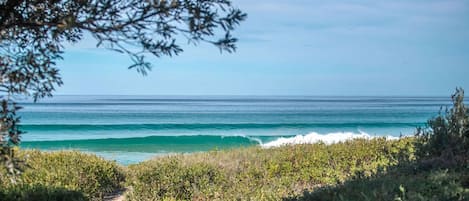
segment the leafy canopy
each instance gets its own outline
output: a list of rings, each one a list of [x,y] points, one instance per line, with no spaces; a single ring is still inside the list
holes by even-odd
[[[177,55],[183,51],[178,40],[183,37],[190,43],[196,44],[202,41],[214,44],[221,50],[232,52],[236,49],[235,43],[237,40],[230,34],[241,21],[245,20],[247,15],[240,10],[233,7],[229,0],[174,0],[170,1],[162,0],[0,0],[0,53],[1,91],[12,93],[31,94],[35,99],[50,95],[54,88],[62,83],[56,63],[61,58],[65,42],[76,43],[82,39],[85,32],[91,34],[97,41],[97,47],[103,47],[129,56],[135,63],[128,68],[133,68],[144,74],[152,67],[145,59],[148,54],[158,57]]]

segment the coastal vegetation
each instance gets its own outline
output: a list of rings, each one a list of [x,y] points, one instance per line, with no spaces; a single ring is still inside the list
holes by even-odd
[[[124,187],[128,188],[126,200],[263,200],[280,199],[298,195],[305,191],[327,186],[340,184],[352,178],[366,178],[386,170],[402,161],[410,161],[414,159],[413,138],[405,138],[390,141],[383,138],[374,139],[358,139],[330,145],[322,143],[307,145],[298,145],[267,149],[252,147],[192,154],[184,154],[161,157],[127,167],[121,167],[114,162],[108,161],[91,154],[86,154],[75,151],[46,152],[26,150],[19,151],[19,158],[24,160],[28,166],[14,184],[4,171],[0,179],[2,187],[0,191],[0,200],[101,200],[107,195]]]
[[[25,166],[22,172],[16,179],[12,179],[10,175],[6,174],[6,169],[2,167],[0,177],[0,200],[5,201],[15,200],[28,201],[81,200],[102,200],[104,196],[113,192],[117,189],[121,188],[125,177],[123,168],[114,162],[105,160],[92,154],[87,154],[75,151],[42,152],[37,150],[20,150],[17,157],[24,161]]]
[[[300,194],[304,191],[310,191],[322,187],[340,184],[352,178],[366,178],[386,170],[402,161],[414,160],[413,138],[404,138],[390,142],[383,138],[375,139],[360,139],[329,145],[321,143],[306,145],[288,146],[270,149],[254,148],[249,148],[185,155],[178,155],[158,158],[128,167],[127,185],[132,187],[127,194],[127,200],[279,200]]]

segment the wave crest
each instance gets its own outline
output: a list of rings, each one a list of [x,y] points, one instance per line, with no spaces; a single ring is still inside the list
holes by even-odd
[[[262,143],[260,147],[266,148],[277,147],[289,145],[302,144],[311,144],[315,143],[322,142],[326,144],[332,144],[342,142],[353,139],[363,138],[365,139],[369,139],[377,137],[384,137],[388,139],[393,140],[398,139],[398,137],[388,136],[373,136],[361,131],[359,133],[347,132],[340,132],[324,134],[321,134],[314,132],[304,135],[299,135],[292,137],[281,137],[273,141],[266,143]]]

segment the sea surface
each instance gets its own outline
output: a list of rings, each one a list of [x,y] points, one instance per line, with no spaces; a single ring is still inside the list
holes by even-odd
[[[22,147],[49,150],[71,149],[94,153],[122,164],[137,163],[155,156],[176,153],[186,153],[249,146],[261,146],[266,147],[292,143],[305,143],[320,140],[337,140],[360,136],[381,136],[398,137],[402,135],[412,135],[416,127],[425,126],[427,119],[436,116],[442,107],[450,106],[451,102],[450,97],[336,97],[266,96],[56,96],[36,103],[24,100],[19,103],[24,107],[20,112],[22,129],[27,132],[22,137]]]

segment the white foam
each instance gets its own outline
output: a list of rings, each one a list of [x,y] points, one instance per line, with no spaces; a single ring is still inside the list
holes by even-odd
[[[261,147],[266,148],[276,147],[288,145],[301,144],[310,144],[322,142],[326,144],[332,144],[349,140],[354,139],[360,138],[369,139],[377,137],[386,137],[386,139],[394,140],[399,138],[398,137],[388,136],[372,136],[366,133],[362,132],[357,133],[349,132],[340,132],[324,134],[321,134],[314,132],[304,135],[298,135],[294,137],[285,138],[283,137],[271,142],[261,144]]]

